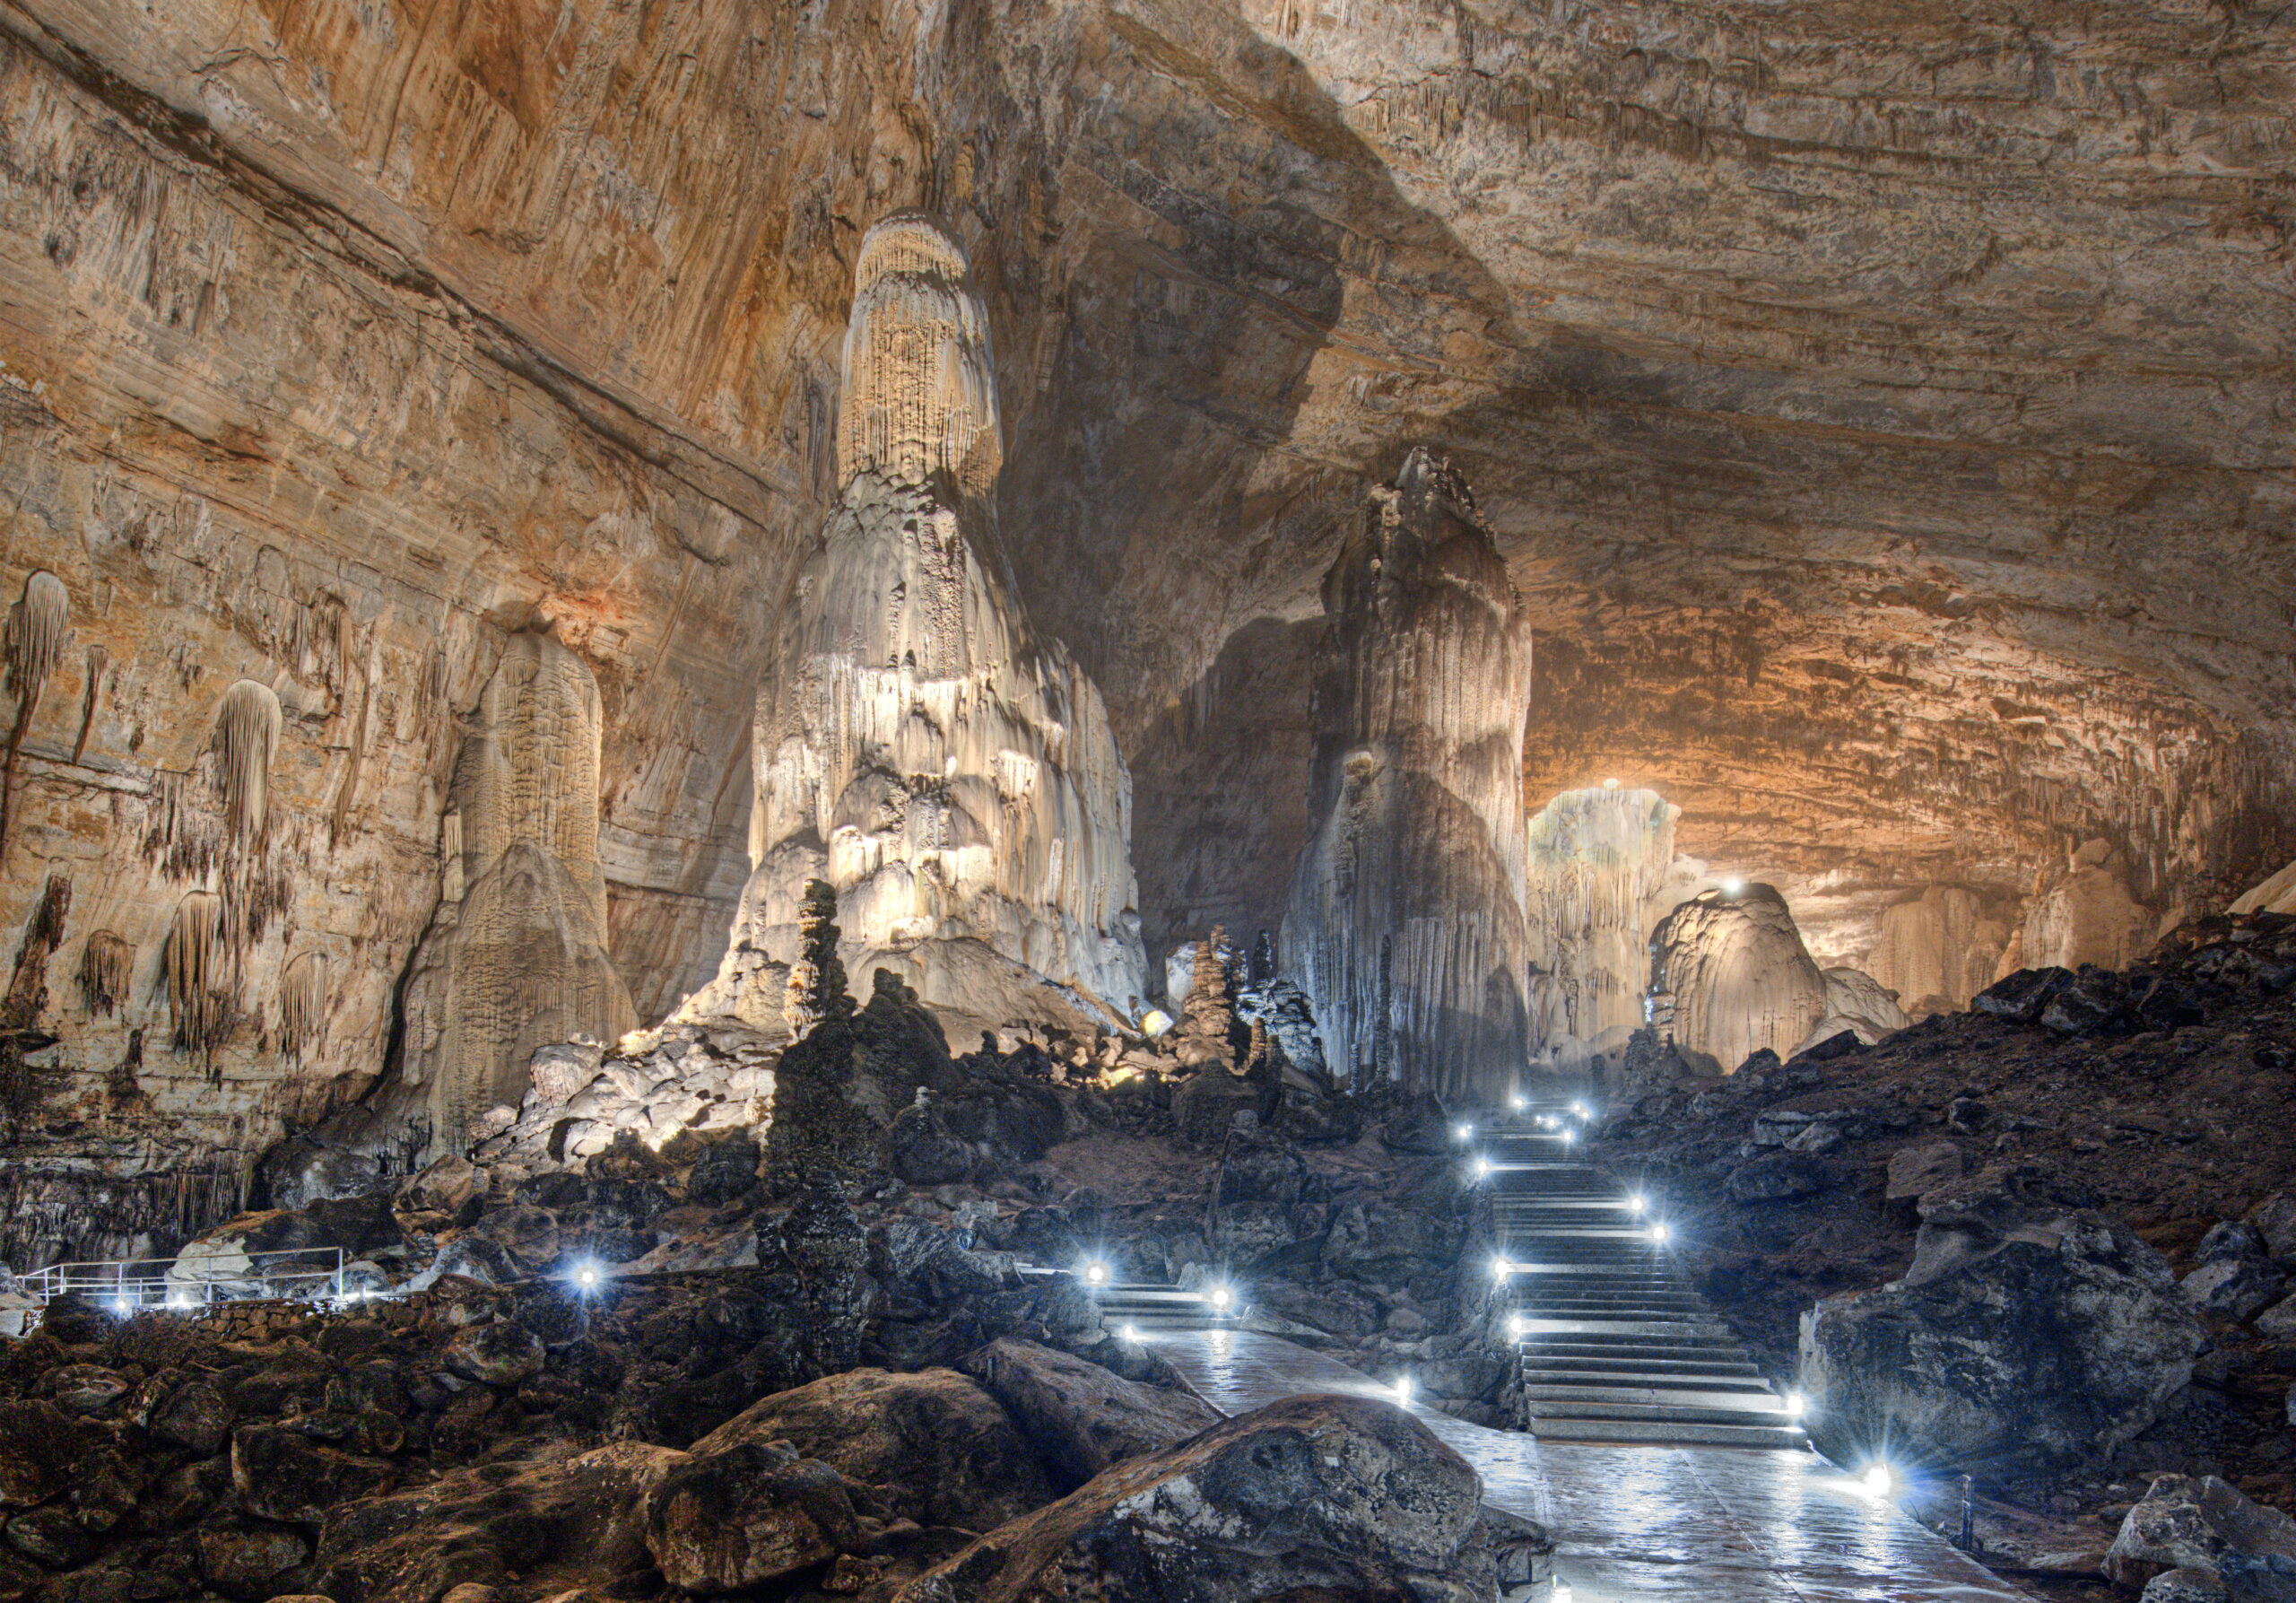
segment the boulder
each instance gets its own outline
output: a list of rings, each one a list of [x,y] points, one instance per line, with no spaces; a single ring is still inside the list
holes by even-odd
[[[2145,1584],[2137,1603],[2227,1603],[2226,1591],[2222,1579],[2211,1572],[2179,1568],[2161,1573]]]
[[[230,1404],[214,1386],[204,1381],[195,1380],[168,1390],[150,1413],[147,1427],[154,1437],[204,1456],[219,1452],[228,1440],[236,1416]]]
[[[966,1376],[944,1368],[907,1374],[862,1368],[764,1398],[692,1445],[697,1461],[749,1444],[781,1442],[855,1480],[879,1488],[894,1512],[922,1525],[953,1525],[978,1531],[1004,1522],[1051,1499],[1052,1488],[1017,1427],[995,1398]]]
[[[1864,1443],[1889,1440],[1919,1461],[1938,1464],[2060,1463],[2106,1453],[2153,1424],[2168,1398],[2188,1383],[2206,1335],[2160,1253],[2131,1233],[2092,1213],[2054,1203],[2039,1182],[1996,1170],[1930,1197],[1907,1278],[1889,1287],[1827,1298],[1802,1320],[1799,1375],[1822,1448],[1853,1456]]]
[[[1886,1166],[1885,1201],[1894,1208],[1905,1208],[1918,1203],[1920,1198],[1963,1178],[1965,1162],[1961,1146],[1945,1138],[1910,1144],[1892,1155]]]
[[[1776,1152],[1764,1154],[1735,1167],[1726,1179],[1726,1193],[1733,1202],[1787,1201],[1822,1190],[1830,1183],[1825,1167],[1808,1154],[1796,1152]]]
[[[2179,1288],[2186,1300],[2202,1311],[2227,1319],[2246,1320],[2276,1301],[2285,1288],[2285,1277],[2266,1260],[2257,1259],[2222,1259],[2202,1264],[2185,1277]]]
[[[1975,1010],[2017,1023],[2037,1023],[2057,994],[2075,983],[2072,971],[2059,967],[2019,970],[1978,994],[1971,1004]]]
[[[1202,1146],[1220,1143],[1235,1124],[1237,1114],[1251,1111],[1257,1117],[1261,1090],[1253,1081],[1231,1073],[1217,1063],[1205,1066],[1175,1089],[1172,1099],[1172,1114],[1181,1137]]]
[[[2213,1476],[2163,1475],[2155,1479],[2145,1494],[2125,1517],[2103,1564],[2107,1577],[2129,1589],[2144,1586],[2161,1573],[2179,1569],[2222,1578],[2223,1560],[2233,1555],[2296,1560],[2296,1520],[2253,1502],[2231,1485]]]
[[[244,1529],[211,1529],[199,1531],[195,1544],[202,1573],[215,1590],[233,1599],[263,1599],[274,1596],[280,1577],[303,1564],[310,1555],[310,1545],[299,1532],[278,1526],[256,1526]]]
[[[2283,1193],[2277,1193],[2250,1210],[2246,1221],[2257,1231],[2270,1256],[2275,1259],[2296,1257],[2296,1198]]]
[[[849,1495],[838,1472],[824,1463],[805,1459],[784,1445],[754,1440],[712,1452],[697,1452],[665,1476],[645,1498],[645,1543],[667,1584],[691,1595],[745,1590],[826,1561],[858,1542],[858,1523]]]
[[[1010,1603],[1056,1596],[1066,1603],[1132,1603],[1138,1599],[1187,1599],[1195,1603],[1283,1599],[1415,1599],[1420,1603],[1462,1603],[1495,1595],[1498,1566],[1490,1533],[1481,1521],[1479,1476],[1421,1422],[1397,1407],[1366,1397],[1297,1396],[1222,1424],[1180,1446],[1118,1464],[1061,1501],[994,1531],[894,1595],[898,1603]]]
[[[239,1427],[233,1439],[230,1458],[231,1482],[241,1510],[260,1518],[293,1523],[315,1523],[335,1503],[370,1496],[386,1488],[393,1477],[389,1464],[326,1447],[289,1425],[251,1425]]]
[[[465,1328],[448,1343],[441,1356],[447,1369],[465,1379],[496,1386],[513,1386],[540,1371],[545,1359],[544,1344],[534,1333],[517,1323],[498,1322]]]
[[[462,1155],[449,1155],[439,1159],[402,1182],[393,1200],[396,1212],[457,1216],[470,1204],[484,1195],[488,1186],[486,1172]]]
[[[52,1403],[43,1400],[0,1400],[0,1505],[25,1506],[42,1503],[68,1486],[86,1451],[86,1439],[81,1428]]]
[[[1120,1462],[1173,1446],[1220,1424],[1223,1416],[1192,1394],[1131,1381],[1093,1363],[1022,1339],[1001,1338],[967,1356],[961,1366],[991,1390],[1058,1475],[1074,1486]]]

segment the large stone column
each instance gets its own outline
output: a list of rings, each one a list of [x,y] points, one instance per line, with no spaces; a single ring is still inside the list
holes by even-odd
[[[777,667],[759,694],[754,729],[751,876],[719,979],[688,1004],[689,1017],[737,1016],[760,1029],[778,1029],[805,884],[822,878],[836,887],[846,965],[864,990],[879,966],[895,971],[952,1023],[987,1025],[1074,1012],[1129,1015],[1146,989],[1130,854],[1130,781],[1097,689],[1059,643],[1031,632],[1003,562],[990,494],[1002,457],[987,325],[961,249],[935,222],[906,213],[880,222],[863,240],[846,346],[838,449],[841,495],[782,619]]]
[[[482,697],[475,726],[458,758],[447,829],[445,882],[439,908],[415,956],[406,984],[398,1091],[387,1101],[393,1112],[430,1116],[433,1155],[459,1149],[472,1118],[499,1104],[517,1105],[528,1088],[528,1061],[536,1048],[582,1034],[610,1041],[636,1024],[629,993],[605,952],[605,887],[598,853],[601,712],[596,684],[584,661],[552,638],[525,633],[512,638]]]
[[[1492,536],[1449,466],[1414,451],[1392,487],[1380,487],[1323,582],[1326,627],[1318,652],[1309,814],[1312,833],[1298,867],[1280,948],[1311,998],[1333,1071],[1361,1086],[1385,1078],[1451,1097],[1493,1098],[1514,1085],[1526,1061],[1525,837],[1519,777],[1531,661],[1530,631]]]
[[[1532,1048],[1565,1056],[1584,1048],[1612,1050],[1644,1024],[1649,935],[1662,911],[1674,862],[1674,827],[1680,810],[1650,789],[1621,788],[1613,780],[1608,787],[1564,791],[1531,817],[1528,827],[1527,896]]]

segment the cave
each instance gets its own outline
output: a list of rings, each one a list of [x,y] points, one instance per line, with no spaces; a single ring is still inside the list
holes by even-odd
[[[0,1602],[629,1603],[725,1595],[776,1603],[1617,1603],[1649,1596],[2264,1603],[2296,1595],[2296,455],[2290,447],[2296,30],[2273,8],[1703,8],[1646,0],[1530,10],[961,0],[935,5],[9,0],[0,28]]]

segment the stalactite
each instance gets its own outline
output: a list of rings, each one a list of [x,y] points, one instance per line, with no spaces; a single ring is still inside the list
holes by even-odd
[[[84,1005],[90,1016],[109,1016],[128,997],[135,948],[120,936],[107,928],[92,932],[84,943],[78,976]]]
[[[230,1033],[235,1009],[222,986],[225,976],[226,937],[223,900],[213,892],[196,891],[187,893],[178,904],[168,939],[164,960],[167,993],[178,1050],[209,1057]]]
[[[81,726],[74,745],[72,761],[75,766],[82,763],[100,702],[103,678],[109,665],[109,651],[102,644],[90,644],[85,650],[85,675]]]
[[[280,980],[278,1043],[283,1053],[300,1065],[307,1055],[316,1051],[324,1042],[329,966],[324,953],[306,952],[288,962]]]
[[[233,839],[243,842],[259,840],[266,824],[268,775],[283,722],[278,696],[269,687],[244,678],[231,685],[222,699],[216,718],[215,740],[225,801],[225,816]]]
[[[0,862],[4,864],[13,826],[15,777],[20,747],[32,720],[48,679],[62,656],[69,623],[69,594],[62,580],[52,573],[39,570],[27,578],[22,597],[10,611],[0,651],[4,656],[7,677],[17,701],[4,762],[0,766]]]

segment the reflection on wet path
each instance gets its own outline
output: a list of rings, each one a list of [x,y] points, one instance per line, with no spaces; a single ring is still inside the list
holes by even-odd
[[[1748,1449],[1545,1442],[1526,1433],[1490,1430],[1414,1404],[1413,1414],[1482,1472],[1486,1502],[1538,1521],[1557,1534],[1556,1574],[1572,1588],[1573,1603],[1623,1603],[1670,1599],[1712,1603],[2031,1603],[2026,1597],[1885,1503],[1868,1498],[1838,1468],[1813,1453]],[[1352,1369],[1277,1337],[1227,1329],[1159,1337],[1157,1348],[1211,1403],[1232,1416],[1300,1392],[1339,1392],[1393,1398],[1391,1392]]]

